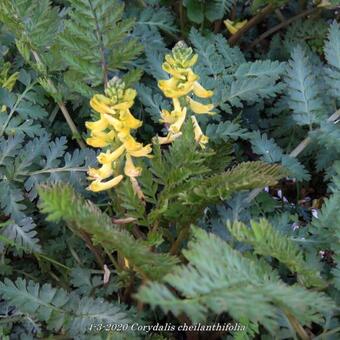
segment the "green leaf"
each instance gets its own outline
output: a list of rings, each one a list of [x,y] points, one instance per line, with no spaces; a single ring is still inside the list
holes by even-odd
[[[150,304],[152,308],[159,307],[165,312],[171,311],[174,315],[178,316],[184,313],[195,323],[204,321],[222,313],[227,312],[234,320],[247,319],[254,323],[261,323],[272,335],[279,328],[280,320],[279,314],[290,312],[303,325],[307,325],[312,322],[321,323],[323,313],[334,308],[334,303],[325,294],[308,290],[298,285],[289,286],[279,280],[272,271],[268,271],[255,260],[244,257],[227,243],[218,237],[196,227],[192,229],[193,238],[183,252],[188,264],[176,267],[174,271],[163,278],[162,283],[148,283],[141,287],[136,295],[138,300]],[[175,295],[176,290],[182,298]]]

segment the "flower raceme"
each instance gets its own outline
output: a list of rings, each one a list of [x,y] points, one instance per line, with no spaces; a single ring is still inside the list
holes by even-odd
[[[137,129],[142,125],[141,121],[137,119],[131,114],[130,109],[134,103],[136,92],[134,89],[126,88],[124,82],[115,76],[108,84],[105,95],[98,94],[93,97],[90,102],[91,107],[101,116],[97,121],[90,122],[86,122],[86,127],[90,132],[90,136],[86,141],[88,145],[98,148],[107,148],[106,152],[102,152],[98,155],[97,159],[101,167],[97,169],[93,168],[89,168],[88,172],[89,178],[92,182],[87,189],[96,192],[110,189],[119,184],[124,177],[120,171],[125,160],[124,174],[129,177],[135,190],[139,196],[142,196],[136,179],[141,173],[141,168],[135,166],[133,162],[133,157],[149,157],[152,150],[150,144],[145,146],[141,143],[137,142],[131,134],[131,130]]]
[[[186,119],[189,110],[195,114],[208,114],[213,115],[212,109],[215,107],[211,104],[203,104],[193,99],[192,95],[201,98],[209,98],[213,96],[213,91],[207,90],[198,82],[199,77],[192,69],[198,58],[197,54],[193,54],[192,49],[187,47],[184,42],[179,42],[173,49],[171,54],[165,55],[165,61],[162,66],[165,71],[171,75],[170,79],[158,81],[159,87],[166,97],[171,98],[173,102],[173,110],[170,112],[166,110],[162,110],[161,119],[160,121],[164,123],[168,126],[168,135],[165,137],[158,137],[158,143],[163,144],[170,143],[181,135],[181,129]],[[203,135],[202,131],[199,126],[195,115],[191,116],[195,132],[195,140],[204,148],[208,141],[208,137]]]

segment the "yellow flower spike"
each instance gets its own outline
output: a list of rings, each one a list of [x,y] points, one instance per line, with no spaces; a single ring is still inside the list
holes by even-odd
[[[94,179],[105,179],[113,175],[113,170],[111,164],[112,163],[108,163],[103,165],[99,169],[91,168],[89,168],[88,173],[89,176]]]
[[[139,120],[134,117],[129,110],[125,110],[127,111],[121,111],[120,114],[120,119],[124,125],[124,126],[129,128],[132,129],[136,129],[142,126],[142,121]]]
[[[194,84],[193,89],[194,94],[199,97],[202,98],[208,98],[212,96],[213,96],[213,91],[207,90],[196,81]]]
[[[124,145],[119,146],[116,150],[112,152],[108,150],[106,153],[100,153],[97,157],[98,162],[101,164],[110,164],[115,161],[124,153],[125,149]]]
[[[90,106],[97,112],[103,114],[108,114],[108,113],[112,114],[116,114],[116,112],[115,110],[111,108],[112,103],[110,99],[105,96],[100,94],[97,94],[93,96],[93,97],[90,101]]]
[[[136,167],[133,162],[131,156],[128,154],[126,154],[126,160],[124,170],[125,175],[129,177],[137,177],[141,175],[142,169],[141,167]]]
[[[224,21],[224,23],[226,27],[231,34],[234,34],[244,26],[246,25],[248,21],[247,19],[240,22],[235,22],[228,19]]]
[[[101,182],[100,180],[96,180],[91,183],[88,187],[87,189],[94,192],[98,192],[110,189],[116,186],[122,181],[123,177],[122,175],[119,175],[110,180],[105,182]]]
[[[181,111],[175,113],[178,114],[178,119],[169,127],[169,131],[174,134],[179,132],[186,118],[187,110],[187,108],[186,107],[181,110]]]
[[[85,124],[86,128],[94,132],[100,132],[106,129],[108,126],[109,125],[108,122],[102,114],[101,117],[99,120],[92,122],[85,122]]]
[[[193,124],[195,137],[195,141],[200,144],[200,145],[204,150],[206,144],[208,143],[209,139],[206,135],[204,135],[201,129],[195,116],[193,115],[192,114],[191,119]]]
[[[216,113],[211,111],[212,109],[213,111],[214,105],[212,104],[202,104],[196,101],[189,97],[187,97],[187,101],[191,110],[195,113],[198,114],[208,114],[212,115]]]
[[[114,131],[110,131],[109,133],[101,132],[95,133],[90,137],[86,139],[86,143],[91,146],[96,148],[100,148],[104,147],[108,145],[114,140],[116,135]]]

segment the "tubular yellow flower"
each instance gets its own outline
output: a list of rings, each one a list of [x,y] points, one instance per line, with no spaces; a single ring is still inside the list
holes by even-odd
[[[100,132],[106,129],[108,126],[109,125],[107,119],[105,119],[104,115],[101,115],[101,117],[99,120],[92,122],[85,122],[85,127],[93,132]]]
[[[142,126],[142,121],[139,120],[134,117],[129,110],[125,110],[127,111],[121,111],[120,114],[120,119],[121,121],[124,125],[125,126],[131,129],[136,129]]]
[[[113,170],[110,162],[106,164],[103,164],[99,169],[91,168],[89,168],[88,173],[89,176],[93,179],[106,179],[111,176],[112,176],[113,172]]]
[[[182,135],[182,132],[178,132],[180,133],[172,134],[174,133],[169,133],[167,136],[163,137],[157,136],[154,138],[154,142],[156,142],[161,145],[166,144],[172,143],[173,141]]]
[[[189,97],[187,97],[187,100],[190,108],[194,113],[201,114],[208,114],[213,115],[216,113],[210,111],[213,110],[214,106],[213,104],[202,104],[196,101]]]
[[[110,131],[109,133],[101,132],[95,133],[90,137],[86,139],[86,143],[91,146],[97,148],[101,148],[106,146],[110,144],[115,138],[116,134],[114,131]]]
[[[150,155],[149,155],[152,151],[151,144],[149,144],[145,146],[142,145],[144,144],[135,141],[135,140],[132,136],[128,136],[123,143],[126,149],[126,152],[132,156],[137,157],[144,157],[142,156],[150,157]]]
[[[100,180],[95,180],[89,185],[87,189],[94,192],[98,192],[110,189],[114,187],[120,183],[122,181],[123,177],[122,175],[119,175],[110,180],[105,182],[101,182]]]
[[[177,68],[173,66],[167,62],[164,62],[162,65],[162,69],[168,73],[176,78],[183,80],[185,80],[185,76],[184,73],[188,70],[181,68]]]
[[[136,177],[140,176],[141,172],[142,172],[142,168],[138,167],[135,166],[130,155],[128,153],[126,156],[126,160],[124,170],[125,175],[129,177]]]
[[[116,131],[119,131],[124,128],[124,126],[122,122],[117,118],[115,118],[107,114],[104,114],[105,119],[109,122],[108,123],[114,127]]]
[[[152,150],[151,144],[148,144],[143,147],[137,150],[130,151],[129,154],[134,157],[144,157],[151,158],[153,157],[149,154],[153,151]]]
[[[97,157],[98,162],[101,164],[110,164],[115,161],[124,153],[125,149],[124,145],[122,145],[114,151],[112,152],[108,150],[107,149],[106,153],[100,153]]]
[[[235,22],[228,19],[224,21],[224,23],[226,27],[231,34],[234,34],[244,26],[246,25],[248,21],[247,19],[240,22]]]
[[[194,94],[199,97],[202,98],[208,98],[212,96],[213,96],[213,91],[209,90],[207,90],[196,81],[194,84],[193,89]]]
[[[175,98],[183,96],[187,94],[192,90],[193,86],[193,84],[188,82],[182,83],[179,79],[173,78],[171,78],[167,80],[160,80],[158,83],[159,88],[162,90],[165,95],[166,96],[170,98]]]
[[[172,124],[170,125],[169,130],[171,132],[175,134],[179,132],[186,118],[187,110],[187,108],[183,108],[181,111],[177,112],[175,110],[174,114],[178,117],[176,121]]]
[[[201,129],[195,116],[193,115],[192,114],[191,119],[193,124],[195,137],[195,141],[200,144],[200,145],[203,149],[205,148],[205,144],[207,144],[209,140],[207,136],[203,134],[203,133]]]
[[[111,106],[112,103],[110,99],[103,95],[99,94],[96,94],[90,101],[90,106],[97,112],[103,114],[108,114],[108,113],[112,114],[116,114],[116,112]]]
[[[177,118],[173,114],[166,110],[162,110],[161,113],[161,118],[163,118],[159,121],[167,124],[172,124],[176,122]]]

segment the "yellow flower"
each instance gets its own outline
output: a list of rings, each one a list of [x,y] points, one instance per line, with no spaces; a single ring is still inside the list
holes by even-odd
[[[129,177],[137,177],[141,175],[142,169],[141,167],[136,167],[133,163],[131,156],[128,153],[126,156],[126,160],[124,170],[125,175]]]
[[[152,152],[151,144],[149,144],[145,146],[144,147],[142,143],[136,142],[136,140],[130,135],[129,135],[124,139],[123,143],[125,147],[128,154],[135,157],[144,157],[142,156],[150,157],[152,156],[148,155],[148,154]]]
[[[160,122],[168,124],[173,124],[177,119],[177,117],[175,116],[167,110],[162,110],[161,113],[161,118]]]
[[[152,150],[150,144],[145,146],[141,143],[137,142],[131,134],[131,130],[136,129],[142,125],[142,121],[135,118],[130,111],[130,107],[134,104],[136,93],[135,89],[125,89],[125,83],[115,76],[114,78],[109,81],[105,92],[106,96],[98,94],[91,99],[91,107],[101,115],[100,119],[94,122],[86,122],[86,127],[91,131],[91,135],[87,140],[88,144],[95,147],[104,147],[109,145],[113,146],[112,141],[116,140],[115,145],[120,145],[114,150],[108,150],[99,154],[97,160],[102,165],[99,169],[89,168],[88,172],[89,178],[93,180],[88,189],[95,192],[109,189],[117,185],[123,179],[123,175],[119,175],[107,181],[102,181],[109,178],[118,170],[116,166],[117,161],[124,153],[126,158],[124,170],[125,175],[129,177],[134,191],[140,199],[144,199],[144,195],[135,178],[140,175],[142,169],[133,164],[132,157],[150,157]],[[110,129],[109,133],[103,131]]]
[[[89,176],[93,179],[105,179],[109,177],[113,174],[113,170],[111,164],[112,163],[107,163],[105,164],[104,164],[98,169],[93,168],[89,168],[88,173]]]
[[[115,118],[107,114],[104,114],[105,119],[107,120],[109,124],[113,126],[117,132],[118,132],[124,128],[124,124],[117,118]]]
[[[187,68],[191,67],[196,64],[198,58],[198,54],[192,54],[192,49],[187,47],[185,43],[181,41],[176,44],[177,45],[173,48],[172,55],[169,54],[165,55],[165,60],[171,65],[175,65],[178,67]]]
[[[97,112],[103,114],[108,114],[108,113],[112,114],[116,114],[116,111],[110,107],[112,103],[111,100],[105,96],[100,94],[97,94],[93,96],[93,97],[90,101],[90,106]]]
[[[164,62],[162,65],[162,69],[176,78],[180,79],[185,80],[185,72],[187,72],[187,69],[179,68],[173,66],[167,62]]]
[[[201,148],[205,148],[205,144],[207,144],[209,140],[207,136],[203,134],[202,130],[201,129],[195,116],[193,115],[192,114],[191,119],[193,124],[195,137],[195,141],[200,144]]]
[[[161,80],[157,83],[159,87],[165,95],[166,97],[173,98],[179,97],[183,96],[187,94],[192,90],[193,86],[193,84],[188,82],[184,82],[176,78],[173,77],[167,80]]]
[[[213,114],[212,109],[214,108],[213,104],[203,104],[196,101],[191,98],[192,93],[201,98],[209,98],[213,96],[213,91],[205,89],[198,81],[199,77],[193,71],[191,67],[196,63],[198,58],[197,54],[193,54],[192,49],[186,46],[185,42],[179,42],[173,49],[171,54],[165,55],[165,61],[161,67],[173,77],[167,80],[159,80],[158,85],[166,97],[173,98],[174,109],[170,112],[167,110],[161,110],[161,122],[168,124],[169,134],[165,137],[157,137],[158,143],[163,144],[170,143],[180,135],[180,131],[186,119],[187,109],[190,108],[194,113],[201,114]],[[202,147],[209,141],[203,134],[197,123],[195,129],[196,138]]]
[[[124,153],[125,149],[124,145],[119,146],[116,150],[112,152],[108,150],[107,149],[106,153],[100,153],[97,157],[98,162],[101,164],[110,164],[115,161]]]
[[[122,181],[123,177],[122,175],[119,175],[110,180],[105,182],[101,182],[99,179],[94,181],[89,185],[87,189],[94,192],[98,192],[110,189],[114,187],[120,183]]]
[[[246,25],[248,21],[247,19],[240,22],[235,22],[228,19],[224,21],[224,23],[226,27],[231,34],[234,34],[244,26]]]
[[[213,104],[202,104],[194,100],[189,97],[187,97],[187,100],[190,108],[194,113],[201,114],[208,114],[212,115],[216,113],[210,111],[213,110],[214,106]]]
[[[106,129],[108,126],[109,125],[107,119],[105,119],[104,115],[101,115],[101,117],[99,120],[92,122],[85,122],[85,127],[86,125],[87,129],[92,130],[92,132],[100,132]]]
[[[182,111],[174,111],[174,115],[179,118],[172,124],[170,125],[169,130],[170,132],[174,133],[178,133],[180,130],[185,120],[187,112],[187,108],[186,107],[182,109],[180,110]]]
[[[142,121],[139,120],[134,117],[129,110],[125,110],[120,112],[120,119],[124,125],[125,126],[131,129],[136,129],[142,126]]]
[[[101,132],[95,133],[90,137],[86,139],[86,143],[91,146],[96,148],[100,148],[104,147],[108,145],[114,140],[116,135],[114,131],[110,131],[109,133]]]
[[[174,133],[169,133],[167,136],[163,137],[157,136],[153,139],[154,141],[155,142],[161,145],[166,144],[172,143],[173,141],[182,135],[182,132],[178,132],[180,133],[172,134]]]
[[[209,90],[207,90],[196,81],[194,84],[193,89],[194,94],[199,97],[202,98],[208,98],[212,96],[213,96],[213,91]]]

